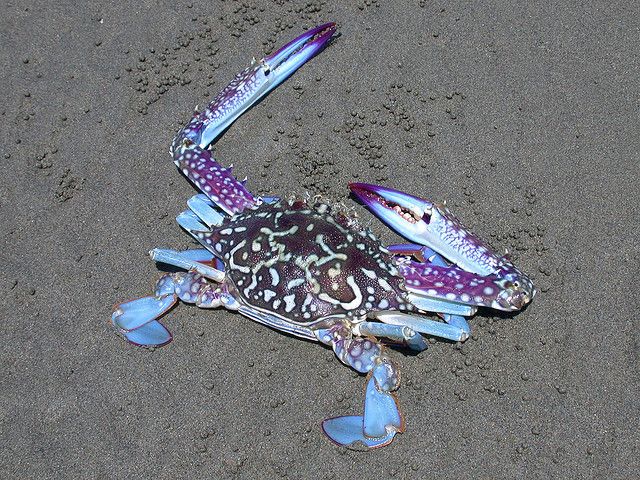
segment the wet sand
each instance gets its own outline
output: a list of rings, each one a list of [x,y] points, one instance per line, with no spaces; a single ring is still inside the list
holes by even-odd
[[[637,277],[639,252],[638,19],[632,4],[537,5],[504,1],[482,4],[436,1],[276,2],[136,2],[102,5],[96,2],[5,2],[1,20],[0,158],[4,167],[0,182],[1,260],[0,477],[7,478],[631,478],[637,475],[639,402]],[[341,37],[231,127],[215,148],[220,163],[234,164],[237,177],[248,176],[251,191],[281,195],[315,193],[353,205],[365,222],[388,243],[399,239],[348,196],[347,182],[357,180],[387,185],[446,203],[468,225],[533,276],[540,292],[531,306],[514,317],[482,310],[471,322],[474,336],[462,345],[438,340],[419,356],[393,350],[403,374],[399,397],[407,428],[391,446],[368,454],[337,449],[324,438],[318,425],[324,417],[361,413],[364,379],[339,363],[328,348],[274,332],[233,313],[179,306],[164,319],[175,341],[153,352],[132,347],[112,333],[108,320],[115,303],[148,294],[160,273],[146,252],[156,246],[186,248],[195,245],[173,220],[194,190],[172,165],[167,149],[177,129],[250,61],[314,25],[336,20]]]

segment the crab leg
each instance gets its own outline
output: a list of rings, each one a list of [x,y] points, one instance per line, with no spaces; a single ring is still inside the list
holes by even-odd
[[[195,272],[218,283],[222,282],[225,277],[225,272],[201,263],[202,260],[193,260],[191,257],[192,253],[187,254],[169,249],[163,249],[155,248],[149,252],[152,259],[158,262],[164,263]],[[213,257],[208,251],[207,262],[211,262]],[[197,250],[198,253],[203,250]],[[194,252],[192,250],[186,252]]]
[[[225,168],[215,161],[208,147],[243,113],[290,76],[302,65],[322,50],[330,41],[335,31],[335,24],[328,23],[307,31],[277,51],[258,62],[254,60],[250,66],[238,74],[212,101],[202,112],[196,113],[189,123],[174,138],[170,151],[174,162],[184,175],[193,183],[212,201],[229,215],[233,215],[242,211],[246,208],[253,208],[260,202],[231,173],[231,169]]]
[[[400,255],[413,256],[422,263],[428,263],[442,267],[450,266],[443,258],[430,248],[424,246],[412,244],[398,244],[387,246],[388,250],[394,255]],[[463,330],[467,335],[471,335],[471,329],[466,319],[462,315],[442,314],[443,319],[449,324]]]
[[[534,297],[535,291],[531,280],[505,258],[494,253],[490,247],[467,229],[442,205],[389,188],[361,183],[351,183],[350,188],[382,221],[410,240],[429,247],[455,264],[451,266],[421,265],[411,261],[400,265],[401,272],[407,280],[407,286],[430,297],[436,297],[465,304],[484,305],[507,311],[520,309]],[[486,302],[483,295],[498,299]]]
[[[402,325],[395,325],[373,322],[365,322],[354,325],[353,330],[354,335],[363,336],[384,337],[396,342],[404,344],[417,351],[422,351],[427,348],[427,344],[421,335],[409,327]]]
[[[474,306],[466,305],[452,301],[424,296],[421,291],[415,290],[407,285],[406,287],[409,292],[406,297],[410,302],[421,310],[427,312],[432,312],[464,316],[471,316],[475,314],[478,309]],[[400,273],[404,273],[401,269]]]
[[[221,226],[225,218],[222,214],[215,210],[214,205],[205,194],[199,194],[191,197],[187,202],[189,209],[203,222],[210,228],[214,226]]]
[[[421,316],[389,311],[383,312],[374,312],[372,316],[385,323],[393,325],[406,326],[417,332],[428,335],[447,339],[453,341],[465,341],[468,337],[468,332],[461,328],[450,324],[427,319]]]
[[[224,279],[224,272],[207,264],[213,264],[218,268],[223,264],[205,249],[193,249],[180,252],[166,249],[154,249],[149,252],[151,257],[156,261],[183,268],[190,271],[164,275],[158,280],[153,296],[144,297],[120,304],[112,314],[112,324],[128,341],[140,346],[161,346],[170,342],[172,337],[169,331],[157,320],[171,309],[179,299],[187,303],[194,303],[202,308],[214,308],[221,304],[222,289],[211,287],[207,278],[221,283]]]
[[[330,418],[323,421],[322,428],[331,441],[341,446],[357,449],[368,449],[381,447],[390,443],[396,434],[404,431],[404,421],[398,407],[396,396],[393,392],[399,387],[399,373],[395,365],[385,356],[383,346],[369,338],[352,338],[352,332],[345,325],[337,324],[330,328],[317,331],[316,335],[320,341],[331,346],[339,359],[344,363],[362,373],[368,373],[365,395],[364,412],[363,416],[346,416]]]

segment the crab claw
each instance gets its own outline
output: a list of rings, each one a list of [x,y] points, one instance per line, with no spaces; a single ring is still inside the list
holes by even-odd
[[[531,280],[514,266],[504,257],[496,254],[489,246],[470,231],[443,205],[390,188],[362,183],[350,183],[350,189],[375,215],[401,235],[419,244],[428,246],[465,271],[482,277],[491,276],[498,280],[501,287],[509,293],[502,295],[498,295],[500,302],[493,303],[502,310],[513,310],[521,308],[532,299],[536,292]],[[429,296],[442,297],[455,300],[452,292],[439,292],[441,280],[422,275],[422,280],[433,283],[426,286]],[[471,275],[464,276],[462,271],[456,283],[462,285],[460,293],[464,293],[468,286],[477,280]],[[437,273],[444,274],[455,269],[452,265]],[[462,302],[479,305],[484,302]],[[434,273],[439,268],[432,268]]]
[[[309,30],[270,55],[259,61],[254,60],[248,68],[239,73],[225,89],[220,92],[204,111],[194,118],[199,125],[191,125],[198,128],[187,128],[184,136],[204,149],[210,144],[223,132],[243,113],[294,73],[301,66],[321,51],[330,41],[336,30],[335,23],[327,23]]]
[[[336,31],[336,26],[334,22],[328,22],[307,31],[282,47],[275,52],[265,57],[262,61],[275,75],[271,80],[271,84],[268,91],[276,87],[293,73],[301,66],[317,54],[329,43]]]
[[[231,169],[225,168],[216,161],[208,148],[238,117],[286,79],[302,65],[322,50],[330,41],[336,29],[335,23],[327,23],[306,32],[274,53],[259,61],[253,61],[250,66],[238,74],[207,106],[202,112],[197,112],[186,126],[178,132],[171,145],[170,152],[177,167],[192,182],[217,206],[230,215],[241,212],[246,208],[253,208],[260,203],[245,187],[245,181],[239,181],[233,176]]]

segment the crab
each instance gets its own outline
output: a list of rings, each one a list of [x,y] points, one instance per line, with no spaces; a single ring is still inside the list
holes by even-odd
[[[177,216],[177,223],[204,247],[182,251],[155,248],[149,252],[153,260],[185,270],[163,275],[158,281],[153,295],[118,304],[110,320],[119,334],[133,344],[156,348],[172,341],[171,334],[159,319],[180,300],[205,309],[224,307],[281,332],[330,346],[341,361],[366,377],[364,414],[327,418],[321,427],[332,442],[349,448],[370,449],[389,444],[406,427],[395,393],[400,383],[400,371],[388,354],[387,343],[420,351],[427,348],[426,337],[437,337],[460,343],[468,338],[471,329],[465,318],[474,315],[479,306],[510,312],[521,309],[534,297],[536,291],[530,279],[461,224],[444,205],[389,188],[362,183],[349,184],[352,193],[381,220],[412,243],[384,246],[370,230],[361,228],[354,216],[321,200],[256,196],[214,159],[209,145],[246,111],[330,43],[337,29],[333,22],[309,30],[264,59],[253,62],[224,88],[202,112],[196,112],[190,122],[174,137],[170,152],[179,170],[202,192],[187,200],[188,209]],[[427,312],[437,313],[436,319],[426,317]]]

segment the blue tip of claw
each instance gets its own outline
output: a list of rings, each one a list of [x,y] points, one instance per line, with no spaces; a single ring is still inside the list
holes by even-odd
[[[363,183],[350,183],[349,187],[354,195],[381,220],[406,238],[423,245],[422,237],[428,224],[424,221],[425,215],[428,219],[428,213],[434,205],[427,200],[411,195],[401,191],[381,186]]]
[[[364,412],[364,416],[347,416],[331,418],[323,421],[322,426],[324,433],[335,443],[341,446],[354,449],[368,449],[381,447],[391,443],[396,433],[404,431],[404,423],[397,404],[395,397],[392,393],[381,391],[376,385],[377,379],[372,374],[367,383]]]
[[[336,26],[334,22],[329,22],[311,29],[305,32],[272,54],[265,57],[264,61],[274,69],[277,77],[273,80],[272,89],[287,78],[301,66],[317,54],[328,45],[336,31]]]

